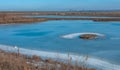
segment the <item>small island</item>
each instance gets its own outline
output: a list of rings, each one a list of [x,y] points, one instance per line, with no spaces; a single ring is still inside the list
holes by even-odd
[[[81,39],[85,39],[90,40],[91,39],[95,39],[99,36],[95,34],[84,34],[79,36]]]

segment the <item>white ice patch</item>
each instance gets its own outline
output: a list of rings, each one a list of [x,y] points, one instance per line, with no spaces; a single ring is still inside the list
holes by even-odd
[[[120,37],[116,37],[114,38],[110,38],[113,40],[120,40]]]
[[[72,39],[84,34],[93,34],[97,35],[101,37],[105,37],[103,36],[105,35],[98,33],[87,32],[83,33],[74,33],[61,36],[63,37],[61,38]]]
[[[80,55],[82,56],[70,54],[69,57],[73,58],[72,59],[72,61],[78,61],[78,63],[80,63],[84,61],[87,61],[85,63],[88,65],[95,67],[101,70],[120,70],[120,65],[113,64],[109,62],[95,58],[91,57],[85,58],[87,57]],[[20,53],[28,55],[35,55],[43,57],[51,58],[55,59],[53,58],[56,58],[58,55],[60,59],[68,60],[66,59],[68,59],[68,54],[62,53],[49,52],[43,51],[30,50],[21,48],[18,49],[20,49]],[[0,49],[8,51],[7,50],[13,51],[14,49],[14,51],[17,50],[13,47],[4,45],[0,45]]]

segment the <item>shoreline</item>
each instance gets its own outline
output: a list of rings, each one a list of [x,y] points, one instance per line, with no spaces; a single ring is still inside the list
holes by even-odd
[[[7,19],[3,20],[5,19],[0,19],[0,24],[14,24],[27,23],[41,22],[42,22],[54,20],[90,20],[96,22],[112,22],[110,21],[119,22],[120,20],[120,18],[26,18],[20,17],[22,18],[18,17],[20,18],[11,18]]]
[[[83,11],[77,12],[72,11],[74,12],[71,11],[25,11],[27,12],[23,11],[0,11],[0,15],[3,16],[8,15],[13,16],[17,16],[15,15],[20,16],[25,16],[23,15],[28,16],[26,15],[35,16],[48,15],[56,15],[60,16],[58,15],[65,16],[102,16],[115,17],[120,17],[120,11],[107,11],[109,12],[105,11],[107,12],[102,11],[104,12],[100,11],[99,13],[99,11],[95,12],[96,11],[89,11],[91,12],[88,11],[84,12],[86,11],[81,12]]]
[[[120,21],[120,12],[0,12],[0,24],[11,24],[15,23],[13,24],[22,23],[28,23],[39,22],[43,22],[53,20],[89,20],[97,22],[103,22],[116,21]],[[99,17],[97,16],[102,17],[100,16],[105,17],[107,18],[41,18],[27,17],[24,16],[28,16],[44,16],[42,15],[50,16],[48,15],[63,16],[92,16],[90,17],[94,16],[94,17],[96,16]]]
[[[22,54],[18,52],[19,53],[11,52],[7,52],[3,50],[0,49],[0,70],[5,70],[7,69],[14,70],[18,69],[16,70],[69,70],[67,69],[72,70],[97,70],[94,68],[87,68],[85,65],[81,66],[77,65],[79,64],[73,65],[72,66],[71,60],[68,60],[67,63],[62,62],[58,61],[48,58],[49,59],[44,59],[39,56],[35,55],[30,56],[23,54]]]
[[[69,57],[73,57],[72,58],[71,63],[72,61],[76,62],[76,61],[81,65],[80,63],[84,63],[83,62],[86,64],[84,65],[91,66],[92,66],[92,68],[100,69],[105,70],[118,70],[120,67],[120,65],[113,64],[109,62],[102,60],[92,57],[88,57],[88,56],[85,57],[84,55],[82,56],[75,55],[69,54]],[[31,56],[35,55],[39,56],[43,58],[49,58],[55,60],[59,58],[61,60],[69,61],[68,60],[69,58],[68,59],[68,54],[60,53],[51,52],[43,51],[32,50],[20,48],[20,53],[26,55],[33,55]],[[0,45],[0,49],[1,49],[5,51],[9,50],[10,51],[15,50],[12,46]],[[85,64],[82,64],[82,66],[83,65]]]

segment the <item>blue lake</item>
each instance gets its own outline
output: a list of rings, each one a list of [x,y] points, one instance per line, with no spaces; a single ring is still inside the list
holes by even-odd
[[[41,22],[30,24],[14,24],[0,25],[0,44],[15,46],[15,45],[21,47],[21,48],[32,49],[40,51],[40,50],[45,51],[55,52],[66,53],[71,53],[81,55],[87,55],[91,56],[108,61],[112,63],[119,64],[120,64],[120,22],[95,22],[91,21],[71,20],[68,21],[63,20],[59,21],[53,21]],[[88,40],[84,40],[77,38],[67,39],[69,38],[63,38],[64,35],[79,33],[85,33],[83,32],[88,32],[99,33],[105,35],[105,37],[104,39]]]
[[[111,17],[99,16],[66,16],[54,15],[42,15],[40,16],[26,16],[24,17],[28,17],[41,18],[120,18],[118,17]]]

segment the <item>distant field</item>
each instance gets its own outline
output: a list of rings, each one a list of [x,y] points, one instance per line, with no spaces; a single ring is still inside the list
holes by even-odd
[[[100,21],[120,21],[120,12],[0,12],[0,24],[13,23],[28,23],[37,22],[41,22],[51,20],[85,20]],[[56,15],[60,16],[58,15],[63,16],[93,16],[102,17],[100,16],[105,17],[111,17],[109,18],[88,18],[90,17],[84,18],[40,18],[26,17],[24,16],[41,16],[42,15]]]
[[[71,16],[69,15],[74,16],[72,15],[77,16],[105,16],[116,17],[120,17],[120,12],[0,12],[0,15],[56,15],[69,16],[67,15]]]

